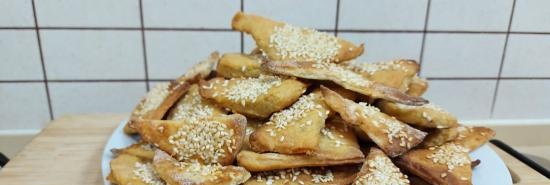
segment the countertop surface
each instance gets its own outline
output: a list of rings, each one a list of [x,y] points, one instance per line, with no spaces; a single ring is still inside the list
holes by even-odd
[[[101,160],[103,148],[112,132],[121,121],[127,118],[127,114],[96,114],[94,115],[77,115],[61,117],[53,121],[0,171],[0,184],[32,184],[55,185],[67,184],[90,185],[99,185],[103,184],[101,173]],[[524,184],[535,185],[550,184],[550,180],[530,168],[513,157],[493,146],[495,150],[501,157],[512,172],[516,184]],[[550,144],[547,140],[536,143],[521,144],[516,141],[512,142],[514,147],[524,153],[539,156],[550,156]],[[517,138],[518,131],[514,128],[503,128],[497,127],[497,138],[502,131],[504,138],[499,138],[508,143],[508,139]],[[543,130],[549,129],[547,125]],[[540,131],[540,128],[533,128]]]

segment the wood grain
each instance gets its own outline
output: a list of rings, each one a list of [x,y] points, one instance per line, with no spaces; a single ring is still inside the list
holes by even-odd
[[[128,118],[128,114],[97,114],[93,115],[83,115],[67,116],[54,120],[18,154],[10,161],[6,167],[0,170],[0,184],[30,184],[53,185],[75,184],[76,185],[102,185],[101,168],[101,160],[103,148],[107,140],[112,132],[121,121]],[[527,166],[504,152],[493,146],[495,150],[505,162],[509,168],[519,177],[518,184],[527,185],[531,185],[550,184],[550,181]],[[539,146],[533,146],[528,144],[524,146],[514,146],[521,152],[543,156],[549,156],[550,150],[550,143]],[[508,139],[500,138],[506,142]]]
[[[77,185],[99,185],[103,184],[101,173],[101,160],[103,147],[114,128],[123,120],[128,118],[128,115],[103,114],[99,115],[90,115],[66,116],[58,119],[52,122],[17,155],[4,168],[0,170],[0,184],[31,184],[54,185],[72,184]]]

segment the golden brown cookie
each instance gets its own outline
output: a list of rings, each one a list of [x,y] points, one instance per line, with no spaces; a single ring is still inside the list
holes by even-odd
[[[231,111],[255,118],[267,118],[273,113],[279,111],[295,102],[306,90],[307,84],[292,78],[285,78],[277,76],[265,75],[261,75],[256,78],[233,78],[231,79],[215,78],[208,81],[201,81],[199,91],[202,97],[212,100],[221,106],[231,109]]]
[[[327,121],[326,127],[321,130],[322,136],[319,143],[319,150],[315,151],[310,154],[294,154],[294,155],[274,153],[258,153],[251,151],[241,151],[237,156],[237,163],[252,172],[295,168],[304,167],[327,166],[347,164],[360,163],[364,161],[364,156],[360,149],[352,130],[342,123],[340,119],[332,119]]]
[[[426,135],[426,133],[401,122],[398,120],[379,111],[376,107],[361,103],[356,103],[341,96],[327,88],[321,87],[324,99],[331,109],[339,113],[344,120],[349,123],[357,126],[367,134],[372,141],[378,145],[388,156],[393,157],[401,155],[417,145],[423,140]]]
[[[313,29],[297,27],[281,22],[274,21],[260,16],[239,12],[233,17],[232,24],[232,28],[239,31],[247,33],[251,35],[262,52],[266,54],[271,60],[292,61],[308,61],[331,62],[340,62],[352,59],[362,54],[364,49],[363,45],[357,46],[352,43],[336,37],[330,34],[317,31]]]

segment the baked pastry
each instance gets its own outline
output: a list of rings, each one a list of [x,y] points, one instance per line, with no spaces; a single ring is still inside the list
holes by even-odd
[[[247,118],[247,124],[245,132],[245,138],[243,142],[243,146],[242,146],[241,150],[251,150],[251,146],[249,140],[250,136],[257,128],[261,127],[264,122],[263,120],[253,119]]]
[[[393,116],[399,120],[414,126],[426,128],[447,128],[454,127],[458,126],[458,121],[453,115],[439,107],[431,103],[426,104],[419,106],[412,106],[381,100],[377,105],[381,111],[391,116]]]
[[[136,133],[135,126],[136,122],[139,122],[146,119],[162,119],[171,106],[189,89],[191,83],[184,81],[179,82],[177,81],[173,81],[171,82],[161,83],[149,91],[147,95],[141,100],[132,113],[130,119],[124,129],[127,134],[132,134]]]
[[[468,154],[468,149],[453,143],[448,143],[438,147],[432,147],[428,149],[414,149],[399,157],[395,161],[397,165],[408,172],[417,176],[435,185],[472,185],[472,180],[471,159]]]
[[[228,165],[232,163],[236,155],[241,148],[245,134],[246,120],[244,116],[237,114],[231,115],[222,115],[192,122],[188,120],[181,120],[177,121],[171,120],[145,120],[137,127],[143,141],[150,143],[167,152],[178,160],[187,162],[195,160],[204,164],[219,163],[222,165]]]
[[[161,150],[156,150],[153,165],[159,177],[163,179],[169,185],[178,185],[176,184],[185,185],[190,184],[213,185],[235,185],[243,183],[250,178],[251,174],[242,167],[234,166],[222,166],[218,164],[203,164],[196,162],[180,162]]]
[[[261,59],[253,55],[247,55],[239,53],[227,53],[222,55],[216,69],[217,74],[223,77],[228,78],[251,77],[257,77],[265,73],[261,69]]]
[[[324,86],[328,88],[337,93],[343,97],[350,100],[354,101],[358,100],[361,95],[353,91],[347,89],[335,83],[328,81],[322,81],[324,82],[319,82],[319,84]]]
[[[386,86],[396,88],[403,92],[406,92],[413,77],[415,77],[419,69],[419,65],[413,60],[392,60],[394,61],[371,63],[352,64],[347,67],[362,75],[368,79]]]
[[[417,76],[414,76],[411,80],[408,89],[406,93],[412,96],[422,96],[426,91],[428,87],[428,81]]]
[[[357,177],[355,180],[354,185],[372,185],[370,184],[379,185],[409,185],[409,181],[406,175],[405,175],[392,163],[391,159],[387,156],[378,148],[372,147],[368,155],[366,160],[362,166],[360,171],[357,175]]]
[[[482,127],[476,126],[475,127],[469,126],[460,126],[456,128],[458,132],[458,136],[451,142],[453,142],[464,147],[470,151],[470,152],[476,149],[482,145],[488,142],[489,140],[495,136],[495,132],[491,129],[486,127]]]
[[[358,170],[357,166],[351,166],[336,166],[321,168],[302,168],[290,169],[274,171],[262,172],[254,174],[249,180],[244,183],[244,185],[263,185],[267,184],[276,185],[340,185],[351,184],[355,178]]]
[[[467,154],[493,138],[495,132],[488,128],[459,126],[454,116],[434,106],[420,96],[428,89],[428,82],[418,76],[419,65],[413,60],[398,60],[368,64],[354,64],[352,60],[364,52],[364,47],[312,29],[297,27],[258,16],[237,12],[232,21],[233,29],[250,34],[258,46],[250,53],[227,53],[220,58],[217,52],[211,54],[210,58],[193,67],[190,71],[170,83],[163,83],[149,92],[136,107],[125,128],[126,133],[139,133],[140,141],[125,148],[112,150],[114,158],[110,163],[111,172],[107,179],[114,184],[124,185],[137,184],[157,185],[194,184],[276,184],[280,185],[331,184],[471,184],[472,168],[480,164],[480,160],[472,161]],[[254,172],[252,180],[250,171]]]
[[[130,134],[134,134],[138,132],[132,125],[142,120],[158,120],[162,119],[171,106],[183,96],[189,88],[192,83],[196,83],[200,79],[204,79],[210,74],[219,57],[218,52],[213,52],[208,59],[205,60],[192,67],[188,72],[177,79],[168,83],[161,83],[147,93],[135,108],[131,115],[129,120],[124,129],[125,133]]]
[[[238,165],[243,167],[252,172],[262,171],[266,171],[304,167],[327,166],[358,163],[363,162],[364,156],[360,149],[354,134],[341,119],[335,118],[327,121],[326,127],[321,130],[322,136],[319,142],[319,149],[309,154],[294,155],[274,153],[258,153],[251,151],[241,151],[237,156]]]
[[[431,185],[431,183],[426,182],[426,181],[419,177],[414,175],[407,175],[411,185]]]
[[[426,148],[438,146],[440,146],[448,142],[452,141],[458,137],[458,131],[457,127],[450,127],[452,128],[436,129],[431,129],[427,130],[428,134],[426,137],[419,146],[419,147]]]
[[[275,61],[269,60],[271,61],[264,61],[261,67],[265,70],[276,74],[292,76],[309,79],[320,80],[329,80],[345,88],[370,97],[383,99],[409,105],[422,105],[428,102],[423,98],[410,96],[402,92],[398,89],[382,85],[366,78],[362,75],[358,74],[342,65],[330,63],[304,62],[289,62]]]
[[[209,117],[216,116],[223,114],[226,114],[226,111],[222,108],[216,105],[215,103],[200,96],[198,84],[192,84],[187,93],[172,107],[167,116],[167,120],[181,120],[186,119],[191,122],[195,122],[201,119],[205,119]]]
[[[265,75],[261,75],[257,78],[235,78],[227,80],[222,78],[215,78],[208,81],[200,81],[200,93],[202,97],[212,100],[224,107],[231,109],[231,111],[255,118],[267,118],[274,112],[279,111],[295,102],[306,90],[307,84],[292,78],[285,78],[277,76]]]
[[[165,185],[164,181],[160,179],[160,178],[153,168],[151,161],[145,161],[136,156],[131,155],[127,154],[120,154],[110,161],[110,168],[111,170],[109,175],[107,178],[111,183],[119,185]]]
[[[340,115],[346,122],[357,126],[367,134],[371,140],[389,156],[394,157],[401,155],[417,145],[423,140],[426,135],[426,133],[401,122],[398,120],[379,111],[376,107],[363,103],[356,103],[350,100],[344,98],[333,91],[322,86],[321,89],[327,105],[333,110],[339,113]]]
[[[303,154],[313,152],[319,150],[319,143],[321,136],[321,131],[325,126],[325,121],[330,113],[329,109],[323,100],[320,90],[317,90],[307,95],[302,95],[292,106],[279,112],[273,114],[267,122],[253,132],[250,137],[249,141],[251,145],[251,149],[256,152],[276,152],[286,154]]]
[[[352,59],[362,54],[364,49],[363,45],[357,46],[352,43],[336,37],[327,33],[320,32],[313,29],[297,27],[281,22],[274,21],[257,15],[246,14],[242,12],[237,12],[232,20],[232,28],[239,31],[251,34],[260,50],[268,57],[273,60],[290,61],[307,61],[330,62],[340,62]]]
[[[129,155],[135,156],[139,158],[144,161],[152,161],[152,160],[154,156],[154,148],[155,147],[150,144],[141,142],[142,143],[136,143],[129,146],[125,148],[117,149],[111,149],[111,152],[116,156],[124,154]]]

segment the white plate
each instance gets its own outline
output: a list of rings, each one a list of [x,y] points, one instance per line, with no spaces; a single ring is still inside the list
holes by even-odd
[[[482,163],[473,170],[473,185],[479,185],[495,184],[504,185],[512,185],[511,177],[505,165],[498,155],[488,146],[484,145],[470,154],[473,159],[480,159]],[[109,162],[113,157],[110,151],[113,148],[122,148],[135,143],[137,139],[125,134],[122,129],[127,121],[123,121],[115,130],[107,142],[103,151],[102,164],[102,173],[104,185],[112,185],[106,179],[109,173]]]

